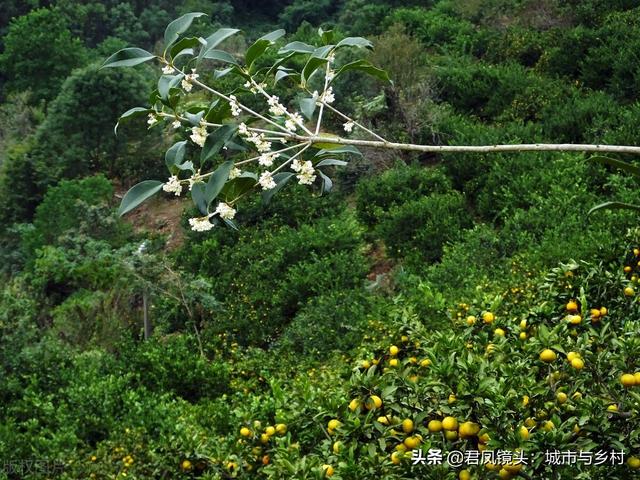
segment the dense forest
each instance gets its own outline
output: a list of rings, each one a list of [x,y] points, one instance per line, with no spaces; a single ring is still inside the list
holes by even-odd
[[[188,221],[198,213],[188,197],[164,192],[122,217],[118,205],[131,185],[150,179],[166,181],[165,152],[179,140],[189,141],[189,131],[136,117],[113,128],[127,109],[148,106],[163,66],[152,62],[130,68],[100,68],[110,55],[131,45],[161,54],[166,24],[189,12],[204,12],[189,27],[189,35],[206,37],[223,26],[241,29],[221,45],[237,57],[261,36],[281,27],[288,32],[263,55],[268,62],[287,41],[314,44],[329,29],[336,38],[367,37],[375,47],[360,54],[389,73],[392,83],[351,71],[334,81],[335,105],[388,140],[425,145],[488,145],[518,143],[640,144],[640,1],[630,0],[375,0],[177,1],[5,0],[0,15],[0,480],[71,479],[414,479],[640,479],[640,235],[636,209],[590,209],[605,202],[640,204],[637,159],[631,155],[593,155],[579,152],[423,153],[364,147],[343,166],[331,167],[333,190],[290,182],[267,203],[258,195],[239,202],[234,224],[194,232]],[[236,78],[219,78],[213,67],[197,73],[229,91],[243,87]],[[281,99],[291,99],[295,87],[285,79],[276,86]],[[555,461],[549,452],[581,452],[578,460]],[[345,134],[340,119],[326,119],[327,130]],[[418,454],[441,451],[441,461],[420,462]],[[334,60],[343,65],[356,55],[347,49]],[[453,451],[464,453],[465,462],[454,463]],[[489,457],[473,462],[473,452]]]

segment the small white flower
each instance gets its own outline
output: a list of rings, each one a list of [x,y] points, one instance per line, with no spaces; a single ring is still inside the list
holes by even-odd
[[[156,115],[153,113],[149,113],[147,122],[150,127],[158,123],[158,119]]]
[[[248,130],[246,124],[244,123],[240,123],[238,127],[238,130],[239,134],[243,135],[247,135],[248,134]]]
[[[351,121],[349,121],[343,124],[343,128],[345,132],[350,133],[352,132],[355,124]]]
[[[272,115],[277,116],[281,116],[285,114],[286,113],[286,109],[283,105],[279,103],[279,97],[275,96],[272,96],[268,98],[268,103],[270,106],[269,110]]]
[[[173,176],[169,177],[169,181],[163,185],[163,190],[166,192],[173,193],[179,197],[182,192],[182,186],[177,176],[173,175]]]
[[[189,223],[193,231],[201,232],[210,230],[215,226],[209,221],[209,217],[205,216],[207,217],[203,217],[193,218],[189,219]]]
[[[172,65],[166,64],[162,69],[162,73],[166,75],[169,75],[175,72],[175,70]]]
[[[261,175],[259,179],[259,184],[262,186],[263,190],[269,190],[275,188],[276,184],[273,178],[271,173],[267,171],[266,171],[261,174]]]
[[[271,146],[272,146],[271,142],[262,140],[256,143],[256,149],[261,153],[267,152],[271,151]]]
[[[194,184],[202,182],[201,181],[200,171],[199,169],[196,173],[189,178],[189,191],[191,191],[193,187]]]
[[[326,78],[327,82],[331,82],[335,77],[335,71],[331,69],[329,69],[326,74]]]
[[[175,129],[177,129],[181,127],[181,123],[180,120],[176,119],[173,123],[172,121],[172,127]]]
[[[335,62],[335,54],[332,54],[327,57],[328,62],[331,63]]]
[[[293,132],[295,132],[298,126],[301,126],[303,122],[303,118],[302,117],[298,112],[295,112],[290,115],[290,118],[285,121],[285,127],[289,130]]]
[[[230,220],[234,218],[236,214],[236,210],[224,202],[220,202],[215,210],[214,214],[219,214],[220,218],[227,220]]]
[[[192,127],[192,133],[189,138],[195,143],[201,147],[204,147],[208,133],[205,125],[198,127]]]
[[[233,95],[228,96],[230,97],[229,105],[230,103],[231,112],[233,116],[238,116],[240,115],[242,111],[237,102],[237,98]]]
[[[192,69],[192,73],[190,74],[185,75],[184,79],[182,80],[181,84],[183,88],[186,92],[190,92],[192,90],[193,84],[192,86],[192,81],[198,78],[200,76],[196,73],[196,69]]]
[[[259,158],[259,164],[263,166],[268,167],[272,166],[274,160],[280,156],[280,154],[278,153],[263,153]]]
[[[229,176],[228,178],[231,180],[236,178],[240,176],[242,173],[242,172],[239,168],[235,167],[230,171]]]
[[[335,100],[335,96],[333,92],[332,87],[330,87],[322,94],[321,99],[321,101],[327,104],[332,104]]]
[[[296,171],[299,174],[296,176],[298,179],[300,184],[304,184],[308,185],[313,183],[316,178],[315,171],[311,161],[301,161],[295,158],[291,165],[292,170]]]

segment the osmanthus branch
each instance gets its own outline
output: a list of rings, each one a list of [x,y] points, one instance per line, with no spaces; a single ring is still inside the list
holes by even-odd
[[[429,145],[391,142],[332,105],[335,100],[333,86],[336,79],[348,72],[362,72],[390,84],[389,75],[364,58],[348,61],[353,56],[341,56],[342,49],[370,50],[374,45],[362,37],[334,38],[333,32],[319,30],[320,45],[294,41],[278,49],[274,63],[262,56],[285,34],[284,30],[276,30],[257,39],[241,57],[218,48],[220,42],[239,31],[235,29],[221,29],[206,38],[180,38],[194,19],[203,13],[183,15],[167,27],[164,52],[161,56],[136,48],[125,48],[115,53],[106,60],[102,67],[130,67],[156,59],[164,66],[150,107],[135,107],[122,114],[119,121],[145,115],[150,128],[162,119],[183,134],[188,133],[184,127],[191,126],[191,135],[170,147],[164,156],[170,175],[168,181],[145,180],[131,188],[123,198],[119,211],[122,216],[161,190],[180,196],[187,183],[194,203],[203,216],[188,220],[195,231],[206,231],[214,226],[208,221],[215,215],[233,227],[232,220],[236,212],[231,206],[250,192],[260,191],[266,203],[294,177],[301,185],[315,185],[324,193],[331,191],[333,184],[329,176],[333,168],[345,165],[344,156],[361,154],[356,147],[431,153],[582,152],[600,154],[640,154],[640,146],[560,143],[533,143],[478,145]],[[225,93],[199,80],[201,61],[205,59],[232,67],[215,71],[212,82],[228,74],[243,82],[244,89],[267,98],[266,104],[251,109],[231,92]],[[330,115],[342,123],[347,135],[356,127],[365,139],[331,134],[322,128]],[[640,177],[640,167],[598,154],[593,159]],[[270,92],[281,81],[290,82],[286,96],[299,103],[299,110],[288,107]],[[209,106],[188,100],[188,95],[194,85],[218,98]],[[607,208],[640,208],[616,202],[608,202],[592,209]],[[322,89],[321,93],[312,90],[315,85]],[[203,167],[214,171],[200,173]],[[175,67],[178,57],[182,67]],[[234,91],[244,91],[238,85]],[[292,171],[283,171],[289,165]],[[248,148],[255,153],[246,154]]]

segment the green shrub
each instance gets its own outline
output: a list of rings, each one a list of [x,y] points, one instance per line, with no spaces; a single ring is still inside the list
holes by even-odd
[[[466,209],[464,198],[458,191],[444,194],[435,194],[413,200],[392,208],[385,219],[378,226],[376,231],[384,242],[391,256],[398,258],[405,258],[409,264],[416,267],[438,261],[442,256],[444,244],[460,239],[463,230],[471,225],[471,218]]]
[[[409,166],[398,164],[394,168],[384,171],[381,175],[363,179],[357,184],[356,209],[359,219],[367,225],[372,226],[384,219],[392,207],[400,205],[422,196],[437,193],[445,193],[451,189],[451,182],[440,168],[429,168],[418,165]]]

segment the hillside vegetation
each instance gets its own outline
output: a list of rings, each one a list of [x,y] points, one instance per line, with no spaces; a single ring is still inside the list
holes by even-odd
[[[207,13],[192,23],[190,33],[203,37],[224,26],[243,30],[223,43],[228,52],[242,52],[262,35],[277,28],[287,29],[287,40],[316,44],[319,26],[338,37],[364,36],[376,45],[366,58],[390,73],[392,85],[351,72],[335,80],[335,105],[390,140],[430,145],[487,145],[517,143],[568,143],[640,145],[640,1],[444,0],[398,2],[394,0],[164,1],[3,1],[0,23],[0,480],[81,479],[336,479],[340,480],[463,479],[640,479],[640,232],[636,210],[589,210],[606,201],[640,204],[637,178],[583,153],[420,154],[367,148],[333,171],[334,189],[329,195],[291,182],[268,203],[249,197],[238,205],[237,230],[221,224],[204,233],[189,229],[189,219],[198,213],[191,203],[166,192],[122,218],[116,212],[125,190],[142,180],[167,178],[164,151],[190,132],[148,125],[146,115],[114,127],[125,110],[147,104],[161,71],[156,63],[125,69],[99,68],[108,56],[129,45],[159,53],[166,24],[190,11]],[[198,74],[229,91],[242,85],[215,76],[213,68]],[[444,454],[434,465],[415,462],[418,451]],[[549,452],[581,452],[579,459],[557,463]],[[282,99],[292,98],[294,89],[283,80],[276,89]],[[467,457],[457,465],[448,454],[456,450]],[[619,155],[612,158],[638,165],[635,157]],[[341,133],[343,123],[329,120],[328,126]],[[144,317],[154,332],[145,336]],[[474,451],[488,461],[472,461]]]

